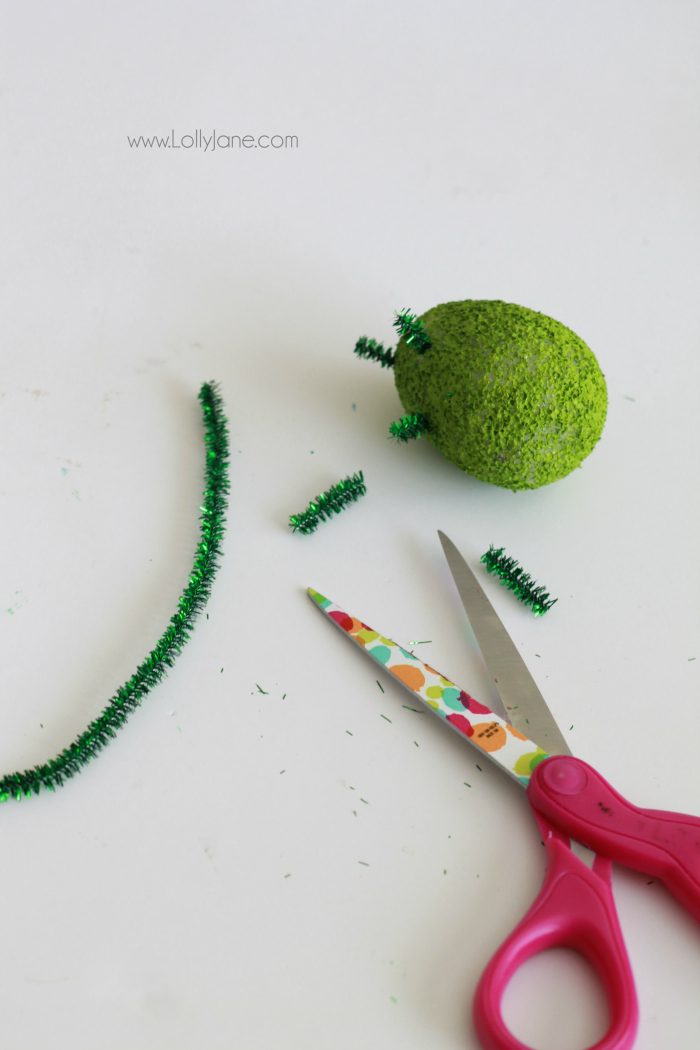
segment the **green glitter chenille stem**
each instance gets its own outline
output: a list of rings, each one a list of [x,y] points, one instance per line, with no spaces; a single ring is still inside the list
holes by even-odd
[[[360,358],[372,360],[379,362],[382,367],[387,367],[392,368],[394,364],[394,351],[390,348],[386,348],[376,340],[365,336],[359,338],[354,348],[354,353]]]
[[[0,801],[38,794],[42,788],[52,791],[74,776],[111,741],[150,690],[160,682],[188,640],[197,616],[206,604],[221,552],[229,487],[228,466],[228,432],[221,399],[216,386],[206,382],[199,391],[204,423],[205,461],[205,486],[200,519],[200,536],[188,582],[179,600],[177,609],[159,640],[134,673],[114,694],[98,717],[88,725],[87,729],[56,757],[31,769],[6,775],[0,778]]]
[[[522,567],[516,559],[505,554],[504,548],[495,548],[491,545],[480,559],[485,566],[488,572],[498,577],[503,585],[512,591],[518,599],[530,608],[538,616],[542,615],[548,611],[557,600],[551,598],[545,587],[536,583],[532,578]]]
[[[346,477],[310,501],[304,511],[289,517],[289,524],[293,531],[305,534],[313,533],[321,522],[327,520],[366,493],[366,486],[364,480],[363,472],[359,471],[353,475]]]
[[[405,343],[420,354],[424,353],[432,344],[422,320],[406,309],[395,314],[394,326]]]

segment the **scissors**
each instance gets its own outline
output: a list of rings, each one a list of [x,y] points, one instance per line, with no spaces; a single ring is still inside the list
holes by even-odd
[[[590,1050],[629,1050],[634,1045],[639,1016],[635,984],[612,893],[612,860],[659,879],[693,917],[700,922],[700,819],[693,816],[640,808],[625,800],[593,767],[573,756],[524,662],[468,565],[452,542],[440,531],[439,537],[455,583],[485,662],[500,695],[493,711],[408,651],[309,587],[308,594],[327,617],[424,704],[525,789],[546,850],[546,871],[541,891],[526,914],[491,959],[481,977],[474,996],[473,1014],[476,1031],[484,1050],[530,1050],[508,1030],[502,1015],[502,997],[513,974],[531,957],[551,947],[571,947],[589,961],[597,973],[608,999],[611,1017],[608,1031]],[[572,849],[572,838],[595,853],[591,868]]]

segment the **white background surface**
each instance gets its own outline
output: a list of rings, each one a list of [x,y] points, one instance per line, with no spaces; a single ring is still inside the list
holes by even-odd
[[[698,117],[700,13],[692,2],[653,2],[182,4],[29,3],[4,9],[0,60],[2,372],[0,376],[0,642],[2,654],[0,765],[8,772],[52,757],[93,717],[157,639],[186,580],[194,546],[203,465],[197,387],[217,378],[230,415],[232,491],[226,549],[208,612],[175,669],[96,764],[57,795],[2,807],[1,1044],[86,1050],[356,1050],[451,1050],[476,1046],[468,1005],[482,966],[533,898],[542,877],[542,852],[522,794],[437,722],[404,709],[406,698],[325,624],[303,594],[308,583],[400,641],[432,639],[418,653],[488,701],[489,686],[450,583],[434,531],[442,527],[472,560],[492,542],[504,545],[561,599],[550,616],[538,621],[489,579],[485,585],[575,748],[639,804],[700,812],[698,677],[700,673],[698,244],[700,240]],[[458,298],[501,298],[547,312],[576,330],[596,352],[609,383],[609,417],[601,444],[579,472],[543,490],[514,494],[467,479],[424,442],[401,448],[386,439],[387,423],[401,414],[391,375],[351,354],[360,333],[390,341],[392,312]],[[639,1050],[696,1047],[700,1033],[700,933],[660,886],[618,869],[614,885],[642,1004]],[[572,1050],[601,1034],[602,1010],[586,974],[561,959],[539,961],[511,987],[507,1010],[518,1032],[543,1050]],[[298,135],[296,151],[133,151],[126,135],[222,131]],[[362,467],[368,496],[311,538],[290,535],[285,520],[315,493]]]

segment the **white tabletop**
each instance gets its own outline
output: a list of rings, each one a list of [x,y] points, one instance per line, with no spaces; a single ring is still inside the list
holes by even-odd
[[[241,4],[87,3],[26,3],[5,14],[0,57],[2,363],[0,398],[1,769],[27,768],[56,754],[92,719],[160,636],[187,578],[196,540],[203,462],[197,390],[204,380],[219,380],[230,420],[232,489],[225,551],[208,610],[175,668],[96,763],[56,795],[2,806],[2,1044],[82,1050],[459,1050],[477,1047],[468,1005],[483,965],[529,904],[542,881],[543,853],[522,792],[431,717],[405,709],[406,696],[325,623],[303,593],[309,583],[422,656],[488,702],[490,686],[452,588],[435,533],[441,527],[474,563],[491,542],[504,546],[560,599],[549,615],[537,620],[487,576],[484,584],[574,748],[639,805],[700,812],[699,319],[698,7],[680,0],[632,2]],[[539,491],[514,493],[468,479],[424,441],[402,447],[386,439],[386,426],[402,412],[390,373],[351,354],[361,333],[391,342],[393,310],[465,298],[496,298],[529,306],[563,321],[591,345],[608,379],[609,413],[602,441],[580,471]],[[616,868],[614,888],[642,1002],[639,1050],[696,1047],[700,1030],[700,931],[657,882]],[[561,953],[537,961],[510,986],[506,1013],[518,1033],[542,1050],[574,1050],[603,1031],[600,996],[582,965]],[[363,468],[368,495],[311,537],[290,534],[286,519],[322,488]],[[213,128],[219,136],[296,136],[285,148],[203,148]],[[172,133],[181,149],[130,147],[128,138]]]

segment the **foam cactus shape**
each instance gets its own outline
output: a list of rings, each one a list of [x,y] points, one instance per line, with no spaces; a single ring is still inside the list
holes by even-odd
[[[495,300],[467,300],[439,304],[418,317],[406,310],[397,313],[394,323],[401,337],[393,352],[363,336],[356,346],[357,355],[376,359],[385,367],[393,367],[397,391],[407,414],[393,426],[392,434],[401,440],[425,434],[440,452],[467,473],[483,481],[515,490],[537,488],[566,476],[588,456],[601,436],[607,412],[606,382],[594,354],[579,336],[556,320],[528,308]],[[420,420],[420,426],[407,426],[408,420]],[[367,345],[381,349],[370,354]]]

